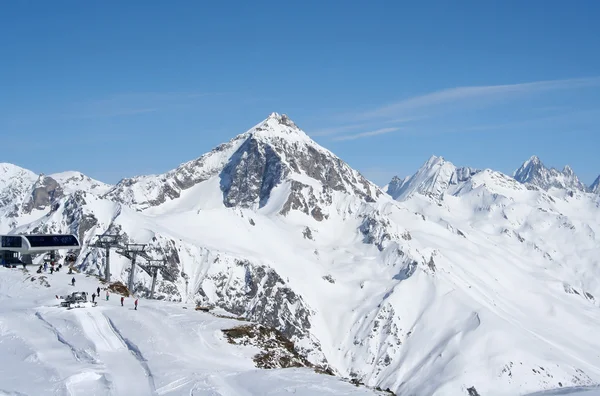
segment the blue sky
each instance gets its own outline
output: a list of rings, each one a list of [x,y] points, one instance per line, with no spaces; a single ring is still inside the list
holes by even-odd
[[[458,165],[495,169],[510,173],[534,153],[550,166],[570,164],[583,181],[590,184],[600,172],[600,29],[600,1],[459,1],[455,2],[337,1],[270,2],[136,1],[32,1],[4,2],[0,7],[0,134],[3,148],[0,159],[44,174],[73,169],[111,184],[126,176],[164,172],[200,155],[258,123],[272,112],[286,113],[313,138],[379,184],[385,184],[391,176],[412,174],[431,154],[440,155]]]

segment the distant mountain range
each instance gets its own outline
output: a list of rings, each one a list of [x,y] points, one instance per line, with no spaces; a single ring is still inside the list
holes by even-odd
[[[481,171],[467,167],[457,167],[441,157],[433,156],[413,175],[402,179],[396,176],[383,189],[395,199],[403,201],[415,193],[427,194],[434,196],[439,196],[445,192],[452,186],[467,181]],[[562,171],[552,168],[547,168],[536,155],[526,161],[514,172],[513,177],[518,182],[532,186],[535,186],[547,191],[552,188],[600,194],[600,175],[591,186],[587,186],[581,182],[570,167],[566,165]]]

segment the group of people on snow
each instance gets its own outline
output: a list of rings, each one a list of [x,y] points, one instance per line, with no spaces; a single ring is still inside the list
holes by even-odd
[[[59,272],[63,265],[60,263],[55,267],[55,262],[51,262],[50,269],[50,274],[52,274],[55,272]],[[44,262],[44,264],[39,266],[37,272],[38,273],[47,272],[48,268],[48,263],[46,262]],[[71,273],[72,273],[72,271],[68,272]]]
[[[92,293],[91,298],[92,296],[92,303],[94,303],[96,297],[100,297],[101,290],[99,286],[96,290],[96,292]],[[108,289],[106,291],[106,301],[109,301],[110,293]],[[138,303],[138,299],[136,298],[134,302],[134,309],[137,310]],[[121,295],[120,303],[121,301],[121,306],[124,306],[124,301],[125,297]],[[74,277],[72,281],[73,283],[74,286],[75,279]]]

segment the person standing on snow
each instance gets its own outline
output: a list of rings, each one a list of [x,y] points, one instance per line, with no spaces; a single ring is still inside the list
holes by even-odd
[[[72,281],[72,286],[75,286],[75,279],[73,276],[71,283]]]
[[[109,299],[109,292],[107,289],[106,294],[106,301],[110,300]]]
[[[100,296],[100,287],[98,287],[97,290],[97,295]]]
[[[124,298],[122,295],[120,302],[121,300],[121,306],[124,306]]]
[[[135,308],[133,309],[137,310],[138,302],[138,300],[137,297],[134,303],[135,304]]]
[[[96,302],[95,301],[96,294],[94,292],[92,295],[92,303]]]

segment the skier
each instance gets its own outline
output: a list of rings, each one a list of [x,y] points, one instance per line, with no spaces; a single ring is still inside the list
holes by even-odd
[[[120,302],[121,300],[121,306],[124,306],[124,298],[122,295]]]
[[[75,279],[73,276],[71,283],[72,281],[72,286],[75,286]]]
[[[100,287],[98,287],[96,291],[97,291],[97,295],[100,296]]]
[[[48,271],[47,270],[48,264],[45,262],[43,265],[44,272]]]
[[[96,302],[95,301],[96,294],[94,292],[92,295],[92,303]]]
[[[53,274],[54,270],[54,269],[53,265],[50,269],[50,274]]]
[[[107,289],[106,294],[106,301],[110,300],[109,299],[109,292]]]
[[[138,302],[138,300],[137,297],[134,303],[135,304],[135,308],[133,309],[137,310]]]

